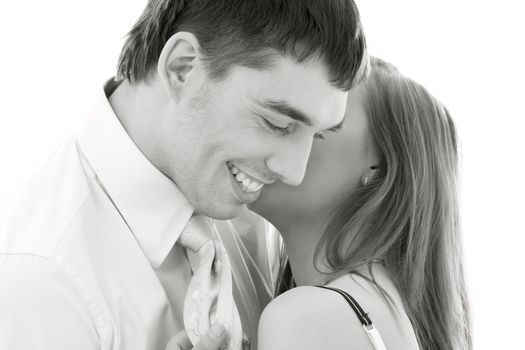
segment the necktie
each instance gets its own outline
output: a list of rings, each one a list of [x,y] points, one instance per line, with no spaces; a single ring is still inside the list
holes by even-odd
[[[213,220],[200,214],[191,218],[178,241],[178,243],[187,248],[187,253],[193,272],[185,298],[183,314],[184,324],[190,339],[194,345],[209,330],[214,323],[219,323],[224,326],[228,335],[225,350],[240,350],[242,343],[242,328],[239,315],[232,294],[232,279],[230,261],[223,245],[218,239],[218,235]]]

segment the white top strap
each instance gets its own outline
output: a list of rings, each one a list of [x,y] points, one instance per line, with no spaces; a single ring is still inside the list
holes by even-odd
[[[373,345],[376,350],[386,350],[386,347],[380,334],[373,324],[371,324],[367,326],[366,325],[362,325],[367,334],[369,339]]]

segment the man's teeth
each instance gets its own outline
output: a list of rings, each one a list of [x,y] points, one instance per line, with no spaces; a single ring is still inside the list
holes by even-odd
[[[241,187],[243,191],[248,192],[255,192],[259,190],[263,187],[264,184],[252,178],[237,168],[232,164],[228,162],[228,166],[230,169],[230,171],[237,181],[242,185]]]

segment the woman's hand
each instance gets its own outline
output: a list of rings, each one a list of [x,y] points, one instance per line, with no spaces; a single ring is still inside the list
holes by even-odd
[[[202,336],[198,343],[194,347],[192,344],[185,330],[180,332],[170,339],[166,347],[166,350],[219,350],[225,343],[225,328],[221,325],[216,324],[212,326],[209,332]]]

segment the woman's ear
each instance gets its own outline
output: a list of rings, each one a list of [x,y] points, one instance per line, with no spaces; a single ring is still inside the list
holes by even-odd
[[[192,33],[186,32],[177,32],[167,41],[163,48],[158,61],[157,70],[163,86],[166,91],[175,101],[179,101],[188,85],[188,81],[191,79],[199,60],[200,45],[197,39]]]

